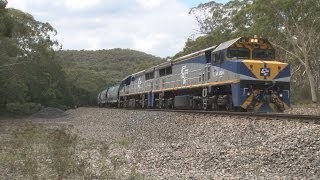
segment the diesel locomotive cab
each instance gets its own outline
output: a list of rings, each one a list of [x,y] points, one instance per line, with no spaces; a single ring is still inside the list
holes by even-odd
[[[268,41],[268,40],[255,37],[256,38],[241,38],[227,48],[227,59],[242,59],[261,60],[275,60],[275,51],[271,44]]]

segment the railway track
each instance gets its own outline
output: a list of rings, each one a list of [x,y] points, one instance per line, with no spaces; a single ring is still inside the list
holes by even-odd
[[[225,116],[231,116],[246,117],[250,117],[250,118],[254,117],[261,118],[274,119],[292,121],[298,121],[307,123],[320,124],[320,115],[302,115],[294,114],[274,113],[264,113],[244,112],[237,112],[217,111],[213,111],[193,110],[182,110],[162,109],[140,109],[138,110],[145,111],[155,111],[174,112],[188,113],[195,114],[218,115]]]

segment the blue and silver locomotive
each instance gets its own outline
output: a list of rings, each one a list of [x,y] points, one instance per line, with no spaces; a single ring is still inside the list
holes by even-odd
[[[116,86],[117,90],[117,103],[118,107],[131,108],[164,108],[185,109],[222,110],[277,112],[281,112],[289,108],[290,104],[290,66],[286,63],[275,60],[275,51],[270,42],[266,39],[254,37],[253,38],[240,37],[220,44],[176,59],[175,59],[130,75],[121,81],[120,85]]]

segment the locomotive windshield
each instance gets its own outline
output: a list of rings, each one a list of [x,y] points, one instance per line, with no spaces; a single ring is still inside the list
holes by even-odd
[[[262,59],[264,60],[275,59],[275,53],[273,49],[254,49],[253,52],[253,59]]]
[[[250,58],[250,50],[246,48],[228,48],[228,58],[238,58],[243,59]]]

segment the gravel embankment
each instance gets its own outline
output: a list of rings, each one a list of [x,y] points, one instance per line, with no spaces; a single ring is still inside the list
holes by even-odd
[[[296,114],[311,115],[320,115],[320,105],[314,104],[312,105],[293,105],[293,107],[284,113],[292,114]]]
[[[68,116],[64,117],[64,121],[56,121],[60,124],[72,125],[75,133],[92,143],[97,145],[79,151],[79,158],[88,162],[88,168],[96,177],[110,173],[114,177],[122,179],[132,176],[142,176],[146,178],[200,179],[233,178],[266,178],[270,179],[279,178],[307,178],[316,179],[320,178],[320,125],[267,119],[224,117],[218,116],[194,115],[179,113],[155,112],[97,108],[80,108],[68,111]]]

